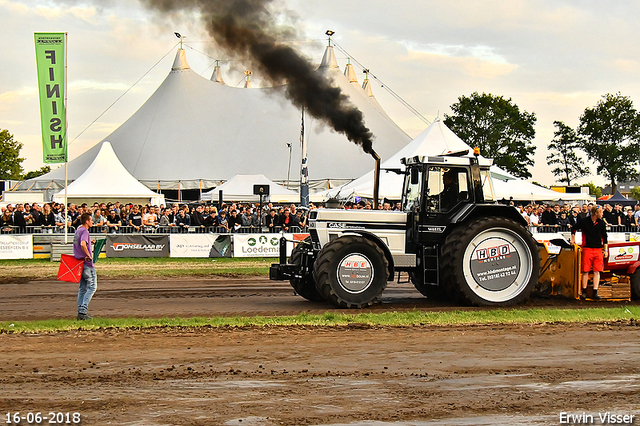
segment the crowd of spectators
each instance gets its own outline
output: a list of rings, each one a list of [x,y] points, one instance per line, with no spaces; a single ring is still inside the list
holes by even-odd
[[[234,203],[224,204],[220,206],[199,204],[182,204],[176,203],[166,206],[128,204],[114,203],[95,203],[91,206],[84,204],[77,206],[70,202],[66,211],[66,225],[72,233],[79,226],[80,216],[84,213],[91,214],[93,223],[92,232],[116,233],[145,232],[214,232],[218,233],[237,232],[301,232],[305,230],[307,220],[306,209],[302,209],[293,204],[286,206],[275,206],[271,203],[265,205]],[[41,207],[38,203],[9,205],[0,209],[0,232],[7,233],[40,232],[44,233],[65,232],[65,206],[61,203],[46,203]]]
[[[186,204],[175,203],[163,206],[114,203],[100,203],[76,205],[72,203],[68,204],[66,224],[72,233],[78,227],[81,213],[91,213],[94,225],[91,232],[117,233],[146,232],[213,232],[217,233],[238,232],[305,232],[307,223],[307,211],[292,204],[288,206],[275,206],[271,203],[263,205],[244,203],[232,203],[220,205]],[[0,232],[7,233],[41,232],[45,233],[64,232],[65,222],[65,206],[61,203],[52,202],[41,205],[37,203],[9,205],[0,209]],[[537,227],[548,227],[566,232],[576,225],[578,219],[587,216],[592,204],[572,205],[568,203],[556,204],[529,204],[516,206],[533,231]],[[640,229],[640,205],[629,207],[605,204],[603,218],[607,226],[622,226],[629,230]],[[355,202],[346,202],[339,207],[346,209],[372,209],[372,204],[366,200]],[[385,202],[378,205],[381,210],[401,210],[401,204]],[[312,203],[310,209],[321,207]]]
[[[546,227],[559,228],[559,230],[569,230],[576,226],[578,219],[588,216],[593,203],[579,205],[566,203],[562,204],[554,203],[556,204],[529,204],[525,206],[521,205],[516,206],[530,227]],[[629,230],[638,229],[640,218],[640,205],[624,207],[618,203],[613,206],[606,204],[604,206],[603,216],[606,226],[616,226],[625,227]]]

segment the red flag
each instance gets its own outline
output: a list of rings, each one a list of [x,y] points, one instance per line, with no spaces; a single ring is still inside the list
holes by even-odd
[[[76,283],[79,283],[83,271],[84,259],[77,259],[70,255],[65,254],[61,254],[60,264],[57,279],[61,281]]]

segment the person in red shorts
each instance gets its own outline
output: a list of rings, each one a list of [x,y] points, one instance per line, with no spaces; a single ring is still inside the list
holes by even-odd
[[[578,220],[576,226],[572,228],[571,242],[575,245],[575,233],[578,229],[582,231],[582,290],[581,299],[586,298],[586,292],[589,272],[593,269],[594,274],[593,279],[593,299],[599,300],[601,298],[597,292],[600,278],[600,274],[604,269],[604,265],[603,256],[608,257],[608,242],[605,222],[603,219],[603,211],[601,206],[594,205],[590,211],[590,215]]]

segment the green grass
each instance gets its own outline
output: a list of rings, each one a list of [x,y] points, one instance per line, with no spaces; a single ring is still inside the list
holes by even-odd
[[[97,261],[96,266],[101,278],[129,278],[153,276],[157,277],[231,275],[267,275],[270,263],[277,262],[277,258],[217,258],[213,259],[189,258],[108,258]],[[0,282],[22,278],[33,280],[40,279],[56,279],[59,263],[50,261],[46,259],[29,259],[27,260],[0,260]]]
[[[130,318],[117,319],[97,318],[89,321],[59,320],[0,322],[0,333],[31,333],[54,332],[74,330],[96,330],[108,328],[123,329],[140,329],[162,327],[231,327],[304,326],[317,326],[332,327],[356,324],[371,326],[389,326],[393,327],[433,325],[508,324],[530,324],[587,322],[591,323],[616,321],[621,320],[626,321],[640,317],[640,306],[623,306],[577,309],[502,309],[467,311],[431,312],[420,311],[373,313],[343,313],[327,312],[323,314],[313,314],[302,313],[294,316],[260,317],[210,317],[144,319]]]

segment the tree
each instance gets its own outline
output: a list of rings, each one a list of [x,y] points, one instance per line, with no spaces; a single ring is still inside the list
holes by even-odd
[[[444,123],[462,139],[469,144],[479,147],[483,156],[494,159],[495,164],[516,176],[524,178],[532,177],[527,167],[534,165],[533,155],[536,149],[532,142],[535,135],[534,125],[536,121],[536,114],[523,111],[509,99],[484,93],[480,95],[475,91],[470,97],[462,96],[451,107],[453,115],[445,115]]]
[[[574,129],[559,121],[554,121],[554,125],[557,129],[554,133],[554,138],[547,148],[550,153],[546,158],[549,165],[558,165],[552,170],[553,176],[560,177],[557,181],[566,183],[569,187],[572,181],[590,174],[589,168],[583,165],[582,161],[577,156],[576,151],[580,146],[580,139]]]
[[[592,182],[590,182],[585,185],[589,187],[589,194],[597,198],[603,197],[602,196],[602,188],[597,186]]]
[[[51,171],[51,170],[50,166],[46,165],[48,166],[44,166],[37,170],[28,172],[23,175],[22,178],[24,180],[32,179],[38,177],[47,173]]]
[[[619,93],[604,95],[594,108],[586,108],[580,119],[578,132],[583,138],[580,145],[590,159],[596,163],[597,173],[601,173],[610,181],[613,194],[617,189],[616,181],[625,181],[637,173],[633,166],[637,160],[640,149],[640,115],[634,108],[630,98]]]
[[[638,201],[640,201],[640,186],[634,186],[634,188],[632,188],[630,192],[630,196],[634,199]]]
[[[21,164],[25,159],[18,157],[23,146],[21,142],[15,141],[13,136],[7,129],[2,129],[0,132],[0,179],[20,179],[23,171]]]

